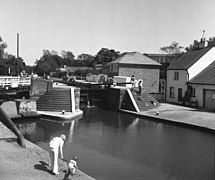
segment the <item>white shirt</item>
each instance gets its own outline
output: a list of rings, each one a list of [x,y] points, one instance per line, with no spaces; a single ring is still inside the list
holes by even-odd
[[[50,148],[57,149],[60,147],[60,149],[62,149],[64,144],[64,140],[62,138],[58,137],[55,137],[50,141],[49,146],[50,144]]]
[[[68,168],[72,170],[77,167],[77,165],[76,161],[72,160],[71,159],[68,165]]]

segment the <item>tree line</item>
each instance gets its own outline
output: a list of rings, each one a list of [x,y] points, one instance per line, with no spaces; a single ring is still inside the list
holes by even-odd
[[[16,75],[20,72],[26,69],[26,65],[24,61],[21,57],[15,57],[15,55],[10,54],[4,51],[8,47],[7,45],[3,40],[0,36],[0,67],[1,75],[8,75],[8,74],[12,75]]]
[[[115,49],[102,48],[95,56],[88,54],[83,53],[79,55],[76,59],[74,55],[71,51],[62,50],[60,54],[54,50],[43,50],[42,57],[36,60],[34,66],[27,66],[22,58],[5,52],[7,45],[0,36],[0,67],[5,67],[3,68],[8,69],[5,71],[1,68],[1,75],[8,75],[9,72],[11,76],[12,75],[18,75],[21,71],[25,71],[29,74],[33,72],[41,76],[45,74],[56,71],[56,69],[66,67],[64,66],[71,67],[92,67],[97,64],[100,64],[104,62],[107,63],[113,61],[122,54],[118,51],[113,50]],[[160,50],[168,55],[173,61],[177,59],[187,51],[193,51],[199,48],[199,42],[195,39],[194,41],[190,46],[185,48],[181,46],[177,42],[173,41],[170,45],[166,46],[160,48]],[[209,38],[207,47],[215,46],[215,37]],[[165,64],[161,66],[161,71],[163,71],[167,68],[169,64]],[[10,69],[10,72],[7,71]]]

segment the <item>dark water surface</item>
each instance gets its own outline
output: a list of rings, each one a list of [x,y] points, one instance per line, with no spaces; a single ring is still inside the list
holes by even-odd
[[[52,136],[56,136],[62,133],[66,134],[67,138],[64,148],[64,155],[66,159],[71,159],[75,154],[78,158],[78,164],[81,170],[98,180],[214,180],[214,147],[215,135],[213,134],[193,129],[147,120],[123,113],[104,110],[96,107],[92,108],[83,108],[84,114],[83,118],[64,124],[47,120],[32,122],[28,122],[17,124],[27,139],[47,150],[49,140]]]

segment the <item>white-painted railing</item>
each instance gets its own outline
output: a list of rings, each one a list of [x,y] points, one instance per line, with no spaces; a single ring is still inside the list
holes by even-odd
[[[31,84],[31,80],[30,77],[23,78],[16,76],[0,76],[0,87],[10,87],[15,88],[19,86],[29,86]]]

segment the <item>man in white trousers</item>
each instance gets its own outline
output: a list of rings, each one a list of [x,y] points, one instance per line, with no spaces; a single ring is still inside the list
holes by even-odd
[[[51,169],[53,173],[53,174],[57,175],[59,174],[58,169],[58,154],[60,150],[61,159],[63,159],[63,149],[64,141],[66,140],[66,136],[63,134],[61,135],[59,136],[61,137],[55,137],[51,140],[49,144],[50,146],[50,154],[49,152],[51,163]]]

